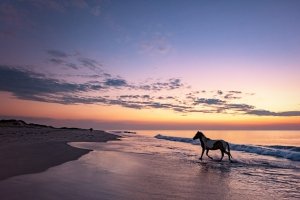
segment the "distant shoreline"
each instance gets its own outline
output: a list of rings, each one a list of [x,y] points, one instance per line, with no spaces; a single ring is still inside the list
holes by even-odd
[[[75,160],[90,152],[91,150],[75,148],[67,144],[69,142],[105,142],[113,140],[117,140],[121,136],[114,135],[103,131],[86,129],[72,128],[55,128],[50,126],[35,124],[27,124],[26,122],[19,120],[0,120],[0,181],[14,176],[32,173],[36,173],[44,171],[51,167],[56,166],[69,161]]]

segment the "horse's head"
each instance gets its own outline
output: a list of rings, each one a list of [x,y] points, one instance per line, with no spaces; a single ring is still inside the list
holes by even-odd
[[[199,131],[198,130],[196,134],[193,138],[193,140],[202,138],[204,135],[202,132]]]

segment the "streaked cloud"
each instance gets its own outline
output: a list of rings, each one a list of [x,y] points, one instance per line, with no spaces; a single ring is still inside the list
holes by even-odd
[[[58,58],[52,58],[48,60],[50,61],[50,62],[56,65],[61,65],[65,63],[66,62],[62,59]]]
[[[47,50],[47,53],[50,55],[54,57],[61,58],[65,58],[69,56],[68,54],[62,51],[56,50]]]
[[[79,60],[78,61],[84,66],[90,69],[95,71],[96,70],[101,68],[102,64],[97,61],[93,59],[81,57],[77,59]]]
[[[44,101],[43,99],[50,98],[50,99],[56,97],[52,95],[58,94],[82,92],[86,92],[92,90],[99,90],[102,86],[88,83],[83,84],[69,83],[61,80],[49,78],[45,77],[45,75],[24,70],[0,65],[0,90],[10,92],[15,96],[21,99],[33,100]]]
[[[147,84],[142,84],[137,86],[133,86],[133,88],[137,89],[153,91],[168,90],[172,90],[182,88],[185,86],[179,78],[172,78],[165,81],[155,82]]]
[[[106,79],[104,83],[106,86],[120,87],[124,86],[128,85],[127,84],[126,80],[122,79],[118,79],[116,78],[114,79]]]
[[[225,98],[229,94],[243,94],[239,91],[231,92],[222,92],[221,98],[199,98],[199,96],[204,95],[201,91],[192,91],[181,97],[170,95],[167,93],[177,90],[187,89],[180,79],[176,78],[171,78],[166,81],[150,83],[146,85],[140,85],[133,83],[129,84],[126,79],[111,75],[111,78],[97,75],[87,75],[87,78],[97,79],[79,83],[68,82],[63,79],[48,78],[45,74],[35,72],[12,66],[0,65],[0,91],[10,92],[19,99],[64,104],[90,104],[115,105],[135,109],[163,109],[170,110],[181,113],[213,113],[236,114],[241,114],[261,116],[300,116],[300,111],[275,112],[266,110],[257,109],[255,106],[242,103],[233,103],[231,98]],[[118,95],[110,95],[112,90],[117,90]],[[64,54],[59,54],[55,53],[59,58]],[[162,91],[166,96],[160,95]]]
[[[300,116],[300,111],[289,111],[279,112],[275,112],[264,110],[251,110],[246,113],[252,115],[265,116]]]
[[[101,70],[102,64],[97,61],[96,60],[84,57],[83,57],[78,53],[67,53],[63,51],[59,50],[52,49],[46,51],[49,57],[51,57],[47,60],[52,64],[57,65],[55,66],[59,65],[75,70],[77,70],[81,68],[85,68],[98,73],[102,71]],[[103,74],[103,76],[111,76],[108,74]]]
[[[215,105],[220,105],[225,103],[225,101],[218,99],[213,99],[199,98],[201,99],[196,99],[194,103],[195,104],[200,104]]]

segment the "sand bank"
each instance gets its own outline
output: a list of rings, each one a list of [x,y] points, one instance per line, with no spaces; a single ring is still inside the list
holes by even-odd
[[[68,145],[67,142],[104,142],[117,139],[117,136],[101,131],[94,131],[90,132],[89,130],[81,129],[57,129],[49,127],[0,127],[0,180],[3,180],[13,176],[24,174],[41,172],[49,168],[63,163],[69,161],[74,160],[91,151],[89,150],[76,148]]]

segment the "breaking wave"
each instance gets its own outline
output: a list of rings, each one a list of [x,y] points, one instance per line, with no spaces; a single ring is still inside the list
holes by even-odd
[[[262,155],[284,158],[295,161],[300,161],[300,147],[290,146],[286,146],[274,145],[272,146],[254,145],[234,144],[230,143],[230,148],[231,150],[240,151]],[[160,139],[162,139],[172,141],[188,143],[195,145],[199,145],[199,140],[194,140],[190,138],[176,137],[170,136],[166,136],[159,134],[155,136],[155,138]]]

